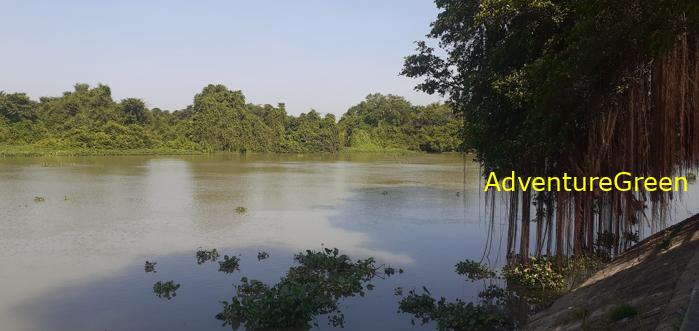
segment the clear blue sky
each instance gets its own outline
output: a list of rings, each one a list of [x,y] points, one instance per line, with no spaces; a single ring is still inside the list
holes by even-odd
[[[222,83],[233,89],[242,89],[249,102],[274,104],[285,101],[289,113],[296,114],[314,108],[320,112],[340,114],[372,92],[401,94],[414,103],[425,104],[440,99],[412,90],[417,81],[398,76],[404,56],[413,53],[415,40],[423,39],[438,12],[432,0],[362,0],[354,1],[328,0],[270,1],[258,0],[236,1],[30,1],[0,0],[0,89],[9,92],[26,92],[34,98],[45,95],[58,96],[78,82],[110,85],[114,99],[141,97],[149,106],[172,110],[191,104],[193,95],[210,83]]]

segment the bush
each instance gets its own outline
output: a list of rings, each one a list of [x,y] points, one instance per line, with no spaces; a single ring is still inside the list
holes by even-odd
[[[513,263],[503,268],[503,274],[507,280],[508,286],[518,287],[525,290],[557,293],[561,292],[567,288],[568,284],[565,274],[565,270],[557,268],[552,258],[548,257],[537,258],[532,256],[526,264]]]

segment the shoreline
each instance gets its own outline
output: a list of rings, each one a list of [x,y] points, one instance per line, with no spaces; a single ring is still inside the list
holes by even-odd
[[[308,155],[312,154],[325,155],[360,154],[380,154],[403,155],[434,154],[460,154],[461,152],[428,153],[428,152],[394,148],[363,150],[365,149],[346,148],[336,152],[283,153],[275,152],[243,152],[221,151],[210,152],[191,150],[165,149],[123,149],[119,150],[97,149],[51,149],[33,148],[30,146],[0,146],[0,157],[68,157],[91,156],[138,156],[159,155],[163,156],[186,155],[214,155],[218,154],[255,155]]]

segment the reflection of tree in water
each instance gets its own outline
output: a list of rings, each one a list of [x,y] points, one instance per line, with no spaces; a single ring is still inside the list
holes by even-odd
[[[309,250],[295,255],[294,260],[296,265],[291,267],[276,285],[271,286],[257,280],[242,277],[239,284],[235,286],[235,295],[231,300],[222,302],[224,308],[215,317],[236,330],[242,325],[247,329],[290,328],[301,328],[306,329],[316,325],[315,316],[328,314],[328,324],[338,327],[344,326],[344,316],[339,306],[339,299],[357,296],[362,297],[375,286],[370,282],[376,277],[383,279],[397,272],[391,267],[377,266],[373,258],[354,261],[348,256],[340,253],[338,249],[326,249],[318,251]],[[175,291],[181,286],[171,281],[163,283],[159,281],[153,287],[157,297],[170,299],[176,295]],[[219,272],[231,273],[239,269],[239,257],[225,255],[219,262]],[[217,250],[205,250],[200,249],[196,252],[197,263],[216,262],[220,256]],[[270,256],[265,252],[260,252],[257,260],[263,260]]]
[[[515,329],[519,323],[516,317],[509,310],[513,298],[512,293],[498,286],[496,273],[483,264],[469,260],[455,264],[456,272],[472,282],[483,281],[484,290],[479,292],[477,301],[468,303],[458,298],[452,302],[443,297],[435,299],[427,288],[423,286],[421,290],[411,289],[404,297],[402,288],[396,289],[395,295],[401,297],[399,304],[399,312],[413,315],[412,324],[417,321],[423,325],[430,322],[436,322],[438,330],[506,330]]]
[[[405,297],[401,288],[395,290],[396,297],[400,295],[399,312],[413,315],[413,324],[416,320],[421,323],[436,322],[438,330],[508,330],[521,328],[527,321],[528,316],[547,307],[559,296],[568,289],[574,280],[581,275],[599,267],[599,258],[588,256],[566,259],[564,267],[557,267],[554,257],[544,257],[532,258],[525,264],[516,263],[505,266],[500,272],[496,272],[479,262],[466,260],[455,265],[456,272],[472,282],[483,281],[483,289],[478,295],[478,300],[467,303],[460,299],[450,302],[443,298],[435,299],[424,286],[421,291],[412,289]]]

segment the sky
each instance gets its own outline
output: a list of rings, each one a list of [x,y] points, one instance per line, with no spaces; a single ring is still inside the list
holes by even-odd
[[[210,83],[224,84],[231,89],[243,91],[248,102],[259,104],[285,103],[290,115],[315,109],[322,113],[341,114],[371,93],[388,93],[402,95],[415,104],[427,104],[441,99],[414,90],[417,80],[399,76],[404,57],[413,53],[416,40],[423,40],[438,12],[432,0],[298,0],[156,1],[148,0],[130,1],[66,1],[0,0],[0,90],[7,92],[25,92],[33,98],[60,95],[77,83],[110,85],[115,100],[131,97],[142,98],[149,107],[171,110],[181,109],[192,103],[193,96]]]

